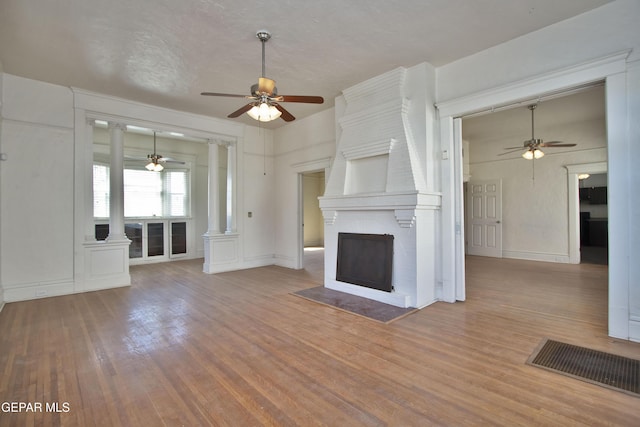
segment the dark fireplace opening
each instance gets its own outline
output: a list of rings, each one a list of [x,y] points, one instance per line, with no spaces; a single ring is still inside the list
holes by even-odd
[[[347,233],[338,233],[336,280],[388,292],[393,291],[392,282],[393,246],[394,235]]]

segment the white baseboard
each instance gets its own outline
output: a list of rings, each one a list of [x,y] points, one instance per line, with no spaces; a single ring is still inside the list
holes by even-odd
[[[562,263],[571,263],[570,255],[566,254],[542,253],[538,252],[518,251],[503,251],[503,258],[519,259],[526,260],[547,262]]]
[[[292,269],[296,269],[296,261],[294,257],[289,256],[281,254],[275,254],[274,259],[275,257],[275,265],[283,267]]]
[[[65,281],[49,283],[42,283],[22,284],[18,286],[5,287],[4,292],[4,302],[14,302],[65,295],[75,293],[75,288],[74,283],[71,279],[70,281]]]
[[[275,263],[275,258],[274,254],[268,254],[264,255],[251,257],[247,257],[243,259],[243,269],[250,268],[254,268],[272,265],[276,264]]]
[[[103,279],[93,280],[83,282],[69,281],[50,283],[42,283],[26,284],[5,288],[4,293],[4,302],[15,302],[81,293],[130,286],[131,282],[130,277],[127,273],[116,278],[112,277]]]

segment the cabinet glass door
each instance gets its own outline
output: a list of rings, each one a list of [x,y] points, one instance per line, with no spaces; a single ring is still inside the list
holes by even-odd
[[[147,223],[147,241],[148,245],[147,250],[147,256],[160,256],[164,255],[164,223],[160,222],[161,223]]]

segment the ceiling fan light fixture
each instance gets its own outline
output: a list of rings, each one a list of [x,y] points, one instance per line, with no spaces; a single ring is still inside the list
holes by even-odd
[[[268,122],[276,119],[280,117],[282,113],[275,106],[271,105],[266,102],[262,102],[258,105],[254,105],[251,109],[247,111],[247,114],[254,119],[263,122]]]
[[[523,158],[528,160],[539,159],[543,157],[545,155],[543,151],[539,149],[535,148],[536,149],[530,149],[524,152],[522,155]]]
[[[147,170],[155,172],[161,172],[164,168],[162,164],[156,161],[152,160],[150,160],[150,161],[145,167]]]

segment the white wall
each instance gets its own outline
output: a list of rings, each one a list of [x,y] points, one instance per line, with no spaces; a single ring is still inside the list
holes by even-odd
[[[238,226],[243,238],[243,263],[248,266],[270,265],[274,263],[274,243],[275,235],[273,226],[276,207],[274,203],[274,198],[277,193],[275,185],[273,150],[273,131],[256,127],[246,126],[243,147],[243,172],[238,190],[240,198],[238,209]]]
[[[7,160],[0,163],[1,184],[0,243],[0,277],[6,301],[65,293],[73,291],[74,271],[74,219],[72,214],[74,198],[74,133],[73,94],[68,88],[18,78],[2,74],[2,126],[0,138]]]
[[[632,62],[640,59],[640,52],[637,48],[640,44],[640,33],[637,29],[640,12],[640,3],[636,0],[617,0],[601,7],[477,53],[438,68],[438,102],[450,100],[488,89],[498,87],[516,81],[604,56],[621,50],[634,49],[627,61]]]
[[[627,148],[626,178],[629,184],[627,195],[629,205],[628,209],[629,221],[627,232],[628,240],[624,242],[628,245],[629,272],[628,281],[630,285],[628,293],[631,324],[629,334],[635,341],[640,341],[640,264],[637,260],[640,252],[640,194],[637,190],[640,180],[640,150],[638,150],[638,141],[640,141],[640,124],[637,120],[640,116],[640,60],[630,65],[627,78],[627,89],[630,96],[628,100],[629,133],[628,137],[630,142]],[[611,184],[611,173],[608,173],[609,180]]]
[[[298,201],[300,173],[321,170],[328,164],[335,154],[335,122],[334,109],[331,108],[277,129],[274,136],[275,170],[275,186],[277,190],[275,197],[275,248],[276,264],[291,268],[301,268],[300,247],[302,240],[300,225],[300,205]]]
[[[576,122],[550,127],[537,120],[536,136],[566,142],[574,142],[578,145],[570,149],[558,148],[543,149],[545,155],[542,159],[534,161],[523,160],[520,151],[509,155],[497,156],[504,153],[504,147],[517,146],[530,137],[529,128],[525,127],[522,134],[501,134],[497,130],[495,136],[482,140],[469,139],[471,182],[478,180],[502,179],[502,190],[503,257],[558,262],[569,262],[569,216],[568,174],[565,165],[592,163],[606,161],[606,130],[604,118],[582,122]],[[529,112],[522,108],[522,113],[526,116]],[[481,116],[470,120],[482,120]]]

